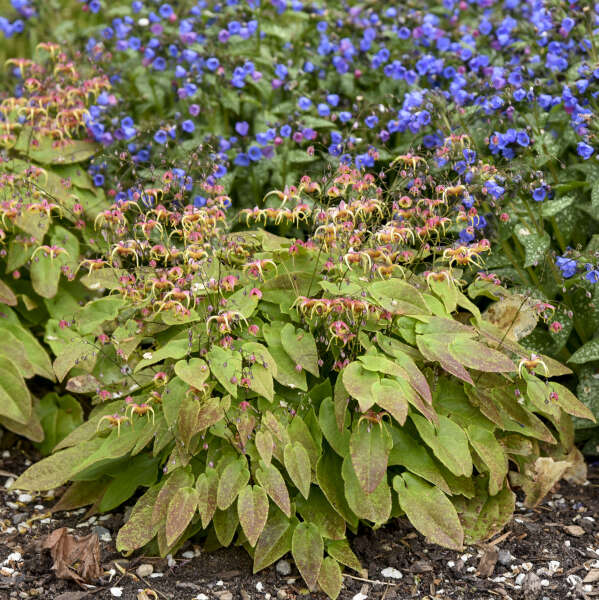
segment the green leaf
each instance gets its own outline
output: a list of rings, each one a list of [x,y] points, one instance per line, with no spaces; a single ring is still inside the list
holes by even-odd
[[[134,370],[134,374],[147,367],[164,360],[168,358],[181,359],[185,357],[190,351],[189,340],[187,335],[184,337],[169,340],[163,347],[151,352],[150,351],[151,357],[142,359],[136,366]]]
[[[259,486],[253,486],[247,485],[240,493],[238,497],[237,505],[239,521],[251,547],[255,546],[266,524],[269,510],[269,503],[267,495],[263,488]]]
[[[157,478],[157,474],[159,459],[147,454],[143,454],[133,458],[124,470],[120,471],[107,487],[98,506],[99,512],[107,512],[116,508],[130,498],[140,486],[149,487],[154,484]]]
[[[318,358],[318,354],[315,340],[311,333],[302,329],[297,329],[290,323],[286,323],[281,330],[281,342],[286,353],[289,355],[296,365],[300,365],[304,369],[317,377],[319,376]]]
[[[268,495],[283,512],[287,517],[291,518],[291,504],[288,490],[282,475],[274,465],[265,463],[261,461],[260,466],[256,471],[255,476],[257,481],[264,489]]]
[[[186,383],[190,386],[201,390],[203,385],[210,375],[210,371],[204,360],[194,357],[188,361],[184,360],[180,360],[175,364],[174,369],[175,373]]]
[[[374,491],[386,475],[388,458],[392,445],[391,437],[382,423],[380,425],[364,422],[358,423],[351,435],[349,444],[352,464],[358,480],[363,490],[368,494]]]
[[[380,306],[394,314],[413,315],[430,315],[431,312],[422,295],[415,287],[405,281],[395,278],[384,281],[376,282],[370,285],[368,290],[370,295]]]
[[[316,526],[312,523],[303,521],[295,529],[292,539],[292,545],[291,549],[293,558],[299,571],[310,590],[314,590],[317,583],[323,560],[324,544],[322,537]]]
[[[296,364],[284,349],[281,339],[281,330],[283,326],[283,322],[274,322],[269,325],[263,325],[263,333],[268,346],[268,349],[277,366],[277,372],[273,373],[273,377],[280,383],[285,386],[295,389],[307,391],[306,371],[297,371]]]
[[[244,456],[237,459],[231,462],[226,466],[220,478],[217,491],[217,506],[222,512],[231,506],[237,497],[240,491],[245,487],[249,480],[250,473],[247,467],[247,460]]]
[[[253,572],[255,573],[264,568],[270,565],[291,550],[293,531],[294,533],[294,524],[297,520],[292,521],[285,516],[280,510],[271,504],[267,522],[255,547],[254,556]]]
[[[168,508],[172,499],[173,499],[180,489],[190,487],[194,481],[189,468],[177,468],[168,475],[160,490],[153,507],[151,523],[154,525],[161,525],[165,523],[168,513]]]
[[[41,453],[45,455],[49,454],[55,446],[83,422],[83,411],[79,403],[72,396],[68,395],[60,396],[56,393],[49,393],[44,396],[35,407],[35,411],[40,421],[44,431],[44,442],[38,446]]]
[[[331,505],[344,519],[354,530],[358,524],[358,518],[350,508],[344,492],[343,487],[339,485],[339,474],[342,469],[343,463],[340,457],[334,453],[330,452],[325,449],[317,464],[316,473],[317,481],[320,488],[323,492]]]
[[[7,418],[22,424],[27,424],[32,414],[32,403],[30,394],[24,379],[16,365],[5,356],[0,355],[0,416]]]
[[[381,481],[377,487],[372,493],[368,494],[364,491],[353,468],[350,457],[345,457],[341,471],[345,486],[344,493],[351,511],[356,514],[359,518],[371,521],[377,525],[385,523],[390,517],[392,504],[390,488],[388,486],[386,477]]]
[[[296,500],[297,511],[301,516],[304,521],[309,521],[317,526],[322,536],[327,539],[334,540],[340,540],[345,538],[345,521],[342,516],[338,514],[328,501],[325,495],[317,486],[313,485],[310,489],[310,493],[307,500],[297,495]]]
[[[88,372],[92,371],[96,363],[97,357],[97,351],[93,345],[83,340],[77,340],[65,346],[63,350],[58,354],[53,364],[53,368],[58,381],[62,382],[71,370],[76,367],[84,370]]]
[[[366,412],[375,404],[376,399],[372,392],[373,385],[379,382],[379,378],[377,374],[364,368],[361,363],[356,361],[349,364],[341,373],[343,384],[348,393],[358,401],[361,411]]]
[[[400,476],[393,477],[393,486],[398,495],[400,507],[406,514],[413,526],[426,537],[428,541],[455,550],[461,550],[463,546],[464,533],[454,506],[447,497],[437,488],[427,483],[417,476],[405,473]]]
[[[222,545],[226,547],[230,545],[236,532],[239,521],[237,512],[237,508],[233,503],[227,510],[217,510],[213,518],[214,529],[218,540]]]
[[[390,428],[393,441],[393,447],[390,453],[388,462],[390,466],[396,465],[400,465],[417,475],[430,482],[447,494],[451,494],[451,491],[442,473],[436,463],[430,455],[425,446],[419,440],[418,442],[401,428],[394,426]]]
[[[35,292],[44,298],[51,298],[56,295],[61,274],[61,270],[62,262],[59,257],[51,258],[50,255],[45,255],[43,251],[37,253],[32,259],[30,270],[31,281]]]
[[[320,573],[318,577],[318,583],[322,590],[326,593],[328,597],[334,600],[338,597],[341,590],[343,579],[341,569],[337,561],[330,557],[326,557],[323,561],[321,566]]]
[[[198,492],[192,487],[183,487],[178,490],[168,505],[166,521],[166,540],[168,545],[172,546],[183,534],[196,512],[198,501]]]
[[[556,382],[548,382],[548,384],[556,395],[555,402],[567,413],[574,416],[596,422],[595,415],[581,402],[576,397],[568,388]]]
[[[472,461],[468,446],[468,440],[462,428],[445,416],[439,415],[439,425],[436,427],[420,415],[412,414],[410,416],[422,439],[432,450],[437,458],[453,473],[457,476],[471,476],[473,468]]]
[[[541,206],[541,213],[544,218],[549,218],[557,215],[567,208],[573,204],[575,200],[575,196],[565,196],[555,200],[545,201]]]
[[[349,416],[346,416],[344,425],[341,432],[337,426],[334,404],[331,398],[327,398],[321,402],[318,419],[322,431],[327,441],[338,454],[343,457],[349,453],[349,449],[350,431],[346,428],[349,421]]]
[[[234,397],[237,398],[238,383],[241,379],[242,367],[242,358],[240,353],[214,345],[206,355],[212,373],[223,387]]]
[[[599,338],[597,338],[585,343],[571,355],[567,362],[577,364],[584,364],[592,361],[599,360]]]
[[[311,480],[311,470],[310,459],[307,451],[303,445],[299,442],[294,442],[286,445],[284,449],[284,465],[291,479],[304,498],[308,498]]]

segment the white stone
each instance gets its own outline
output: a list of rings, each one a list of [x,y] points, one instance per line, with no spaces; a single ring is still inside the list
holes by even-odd
[[[204,593],[200,593],[196,596],[195,596],[194,600],[209,600],[207,595],[203,594]]]
[[[153,565],[145,563],[143,564],[142,564],[137,568],[136,573],[139,577],[147,577],[153,573],[154,569],[153,570]]]
[[[369,597],[365,594],[361,593],[358,593],[353,596],[352,600],[365,600]]]
[[[192,559],[195,557],[195,553],[192,551],[187,551],[183,553],[182,552],[182,557],[188,559]]]
[[[283,559],[278,561],[276,567],[276,571],[279,575],[284,576],[288,576],[291,572],[291,567],[290,563],[286,560]]]
[[[264,586],[263,586],[262,582],[257,582],[255,587],[258,592],[262,592],[264,590]]]
[[[123,592],[123,588],[121,587],[111,587],[110,590],[111,595],[115,597],[121,597]]]
[[[396,579],[400,579],[403,577],[402,573],[398,570],[389,566],[381,571],[381,573],[383,577]]]

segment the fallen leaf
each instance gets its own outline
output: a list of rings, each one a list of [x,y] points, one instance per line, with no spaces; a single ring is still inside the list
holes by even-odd
[[[430,561],[422,559],[417,561],[412,564],[410,568],[410,572],[418,574],[428,572],[433,572],[433,566]]]
[[[486,549],[478,564],[478,575],[485,578],[489,577],[493,574],[496,564],[498,560],[499,552],[494,546],[490,548]]]
[[[567,525],[569,526],[564,526],[563,528],[568,534],[576,537],[580,537],[584,535],[585,534],[585,530],[580,526],[576,525]]]
[[[42,545],[42,549],[49,549],[53,560],[52,569],[56,571],[56,576],[61,579],[71,579],[80,585],[95,582],[102,574],[100,563],[100,548],[97,534],[90,534],[84,537],[72,536],[65,527],[56,530],[46,537]]]
[[[585,577],[583,581],[583,583],[587,584],[588,583],[594,583],[598,581],[599,581],[599,569],[595,568],[589,571]]]

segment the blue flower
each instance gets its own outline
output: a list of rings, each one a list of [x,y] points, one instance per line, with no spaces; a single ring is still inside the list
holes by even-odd
[[[326,96],[326,100],[329,105],[333,107],[337,107],[338,104],[340,99],[338,95],[336,94],[329,94]]]
[[[585,279],[591,283],[595,284],[599,282],[599,268],[593,268],[593,265],[588,263],[585,265],[587,272],[585,275]]]
[[[310,99],[304,96],[303,96],[299,98],[298,103],[298,107],[302,110],[307,110],[311,107],[312,103]]]
[[[339,113],[339,117],[340,121],[344,123],[348,122],[352,118],[352,114],[350,112],[346,111],[343,111]]]
[[[530,143],[530,139],[528,135],[525,131],[522,131],[518,132],[516,137],[516,141],[520,146],[527,147]]]
[[[318,114],[323,117],[329,116],[330,114],[330,108],[327,104],[323,103],[319,103],[317,107]]]
[[[188,133],[193,133],[195,129],[195,125],[193,121],[191,120],[186,120],[182,122],[181,126],[184,131]]]
[[[570,278],[576,274],[577,266],[577,262],[573,259],[559,256],[556,260],[556,266],[561,270],[562,276],[566,279]]]
[[[154,138],[153,138],[156,143],[163,145],[167,142],[167,132],[161,129],[155,133]]]
[[[193,202],[194,207],[199,208],[201,208],[205,206],[207,201],[205,197],[198,195],[194,197]]]
[[[250,165],[250,160],[247,154],[243,153],[239,153],[235,158],[234,161],[233,161],[235,165],[240,166],[246,167]]]
[[[101,187],[104,183],[105,180],[104,175],[100,174],[96,174],[93,178],[93,182],[96,187]]]
[[[292,131],[292,129],[288,124],[284,125],[280,128],[280,135],[285,138],[287,138],[291,135]]]
[[[248,155],[250,159],[251,160],[255,162],[259,161],[262,157],[262,153],[260,148],[257,146],[250,146],[248,150]]]
[[[546,196],[546,190],[544,186],[540,186],[540,187],[535,188],[532,193],[533,199],[538,202],[541,202],[545,200]]]
[[[582,157],[584,160],[588,160],[592,156],[594,152],[594,148],[584,142],[579,142],[577,146],[577,151],[578,155]]]
[[[365,122],[366,126],[371,129],[376,126],[376,125],[379,121],[378,117],[376,115],[373,115],[366,117]]]
[[[243,136],[247,135],[247,134],[249,130],[249,124],[245,121],[241,121],[243,122],[237,122],[235,125],[235,130],[239,135]]]

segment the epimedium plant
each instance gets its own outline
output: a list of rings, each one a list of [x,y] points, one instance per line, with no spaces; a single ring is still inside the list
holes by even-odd
[[[10,66],[19,70],[23,83],[21,95],[4,98],[0,104],[0,143],[2,150],[0,157],[0,290],[0,357],[3,375],[0,382],[0,424],[40,444],[43,453],[83,421],[82,409],[72,396],[49,393],[38,403],[25,382],[36,376],[55,382],[56,365],[52,358],[59,347],[58,338],[48,333],[52,328],[64,328],[69,318],[94,294],[80,284],[78,274],[81,259],[89,252],[97,253],[105,242],[94,233],[94,217],[108,206],[101,190],[95,189],[83,164],[97,152],[98,145],[87,137],[83,118],[94,98],[109,86],[107,79],[99,75],[83,76],[57,45],[40,44],[38,60],[9,60]]]
[[[377,527],[402,514],[429,540],[453,549],[492,536],[508,522],[514,509],[514,487],[524,488],[528,505],[535,505],[561,476],[582,477],[581,455],[575,448],[571,415],[592,420],[592,413],[565,387],[550,378],[570,371],[550,358],[531,354],[482,315],[473,300],[482,295],[496,297],[499,287],[493,276],[475,275],[490,244],[484,239],[463,243],[458,236],[461,224],[476,216],[475,196],[493,180],[494,172],[481,162],[470,185],[453,185],[444,169],[431,170],[423,158],[407,154],[394,160],[397,170],[381,179],[346,167],[319,182],[305,176],[298,185],[271,195],[264,205],[228,216],[229,201],[221,187],[204,183],[205,206],[183,205],[178,187],[144,190],[154,207],[142,212],[134,201],[119,202],[97,220],[111,248],[94,262],[82,283],[111,290],[110,295],[85,306],[86,316],[69,323],[69,335],[82,337],[57,356],[69,381],[86,378],[86,363],[111,358],[112,370],[98,375],[101,386],[90,418],[55,446],[55,453],[28,469],[14,484],[19,489],[48,489],[72,482],[55,509],[92,505],[91,511],[110,511],[146,487],[118,535],[117,548],[128,553],[145,546],[163,555],[177,550],[190,536],[201,536],[207,549],[237,543],[252,555],[256,572],[290,551],[306,584],[336,598],[342,586],[342,566],[361,570],[346,538],[361,525]],[[91,341],[89,319],[103,331]],[[273,233],[285,225],[287,236]]]

